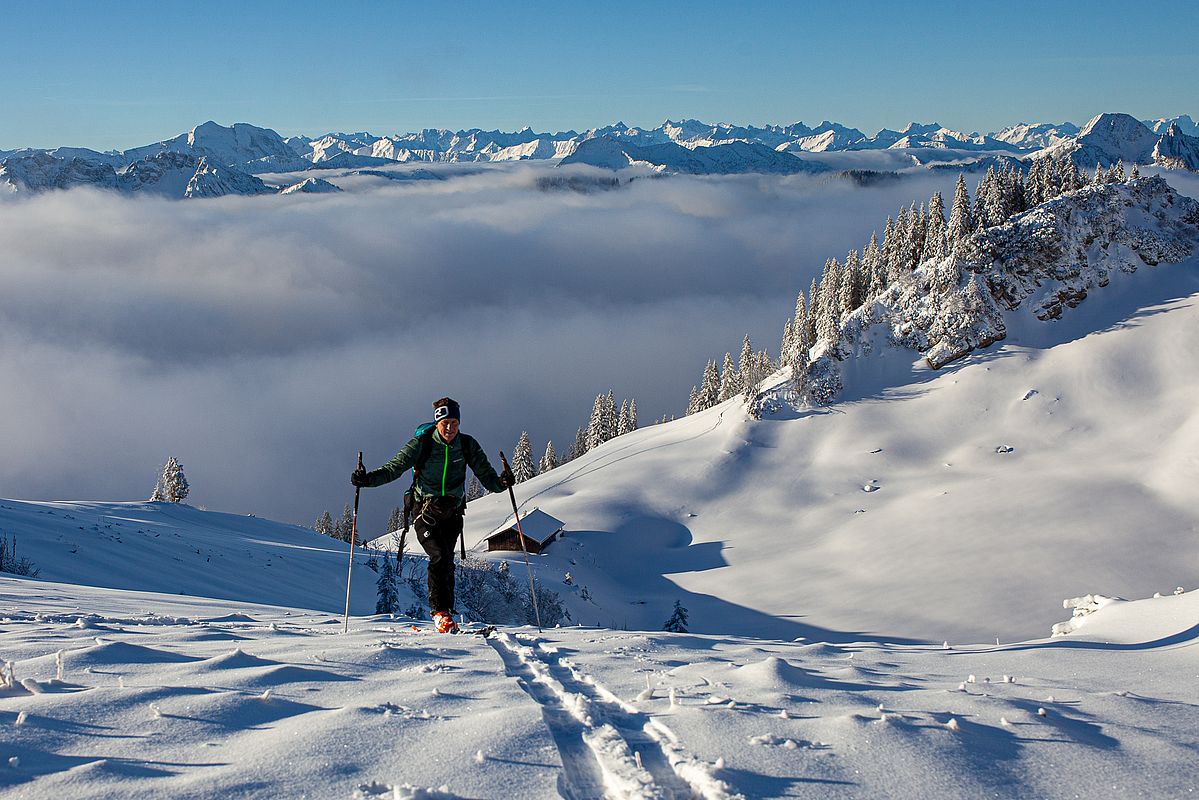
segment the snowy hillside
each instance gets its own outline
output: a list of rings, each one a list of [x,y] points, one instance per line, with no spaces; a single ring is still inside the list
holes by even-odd
[[[40,580],[126,590],[243,601],[252,604],[281,605],[339,613],[344,609],[348,545],[308,529],[255,518],[202,511],[186,505],[169,503],[28,502],[0,499],[0,534],[16,539],[18,555],[29,559],[40,571]],[[374,573],[359,565],[352,606],[355,613],[370,613],[375,607]]]
[[[962,304],[916,291],[928,273],[918,273],[851,317],[840,350],[820,357],[811,371],[844,388],[830,410],[795,405],[785,373],[775,378],[779,390],[765,393],[766,418],[755,422],[735,400],[672,423],[630,433],[521,486],[524,501],[568,522],[569,536],[539,560],[543,570],[570,572],[575,587],[587,586],[590,599],[570,605],[575,620],[648,629],[664,622],[675,598],[693,610],[694,631],[828,637],[874,635],[931,640],[1028,637],[1049,630],[1058,596],[1103,591],[1141,595],[1187,582],[1199,548],[1189,535],[1199,517],[1184,496],[1196,474],[1193,405],[1181,399],[1196,389],[1189,358],[1199,334],[1196,208],[1157,179],[1080,189],[976,237],[976,252],[1000,260],[965,269]],[[467,529],[476,543],[508,514],[500,497],[474,502]],[[1001,342],[938,373],[929,369],[988,341]],[[950,329],[963,338],[935,339]]]

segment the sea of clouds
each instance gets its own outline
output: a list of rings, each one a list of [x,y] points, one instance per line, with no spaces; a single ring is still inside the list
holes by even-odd
[[[538,457],[550,438],[562,454],[602,390],[637,399],[641,424],[682,411],[706,360],[737,352],[746,333],[776,356],[783,323],[826,259],[860,247],[899,208],[941,190],[948,206],[957,173],[918,171],[900,180],[862,188],[843,178],[756,176],[640,178],[611,191],[543,191],[537,178],[565,173],[540,164],[508,166],[448,173],[450,180],[401,183],[378,178],[348,178],[344,194],[167,201],[79,189],[0,201],[0,496],[33,499],[144,499],[169,454],[183,462],[198,506],[309,524],[326,507],[335,512],[353,496],[347,478],[360,448],[373,468],[392,456],[430,412],[430,400],[447,393],[463,405],[463,429],[480,439],[493,461],[527,429]],[[398,484],[364,496],[366,529],[380,528],[402,487]]]

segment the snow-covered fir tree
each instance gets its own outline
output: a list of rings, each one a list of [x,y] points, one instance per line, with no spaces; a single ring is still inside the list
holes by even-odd
[[[872,298],[882,292],[886,286],[886,275],[881,264],[881,253],[876,232],[872,232],[871,239],[863,251],[862,262],[863,279],[866,284],[864,299]]]
[[[606,394],[597,395],[593,407],[592,415],[588,425],[586,436],[586,444],[587,450],[595,448],[615,437],[617,420],[613,394],[611,390]]]
[[[680,601],[676,599],[672,615],[666,622],[663,627],[664,631],[680,633],[688,633],[687,626],[689,622],[688,615],[688,610],[682,606]]]
[[[630,399],[622,402],[618,419],[616,432],[618,436],[626,434],[631,432],[637,428],[636,409],[636,403],[635,399]]]
[[[397,612],[399,601],[395,569],[388,553],[384,551],[377,581],[377,593],[376,614],[388,614]]]
[[[839,293],[839,312],[841,316],[846,315],[860,306],[862,301],[862,288],[860,259],[856,250],[850,250],[843,265]]]
[[[946,237],[945,228],[946,224],[943,200],[939,191],[933,194],[929,205],[926,230],[923,250],[920,257],[920,262],[932,258],[938,259],[946,256]]]
[[[565,459],[560,463],[565,463],[575,459],[581,456],[587,452],[587,430],[584,428],[578,428],[574,442],[568,450]]]
[[[538,470],[539,474],[543,474],[558,467],[558,458],[553,445],[552,440],[547,441],[546,449],[539,463]]]
[[[386,529],[388,533],[394,533],[402,529],[402,507],[393,507],[389,515],[386,525]]]
[[[706,364],[699,390],[699,396],[700,410],[711,408],[719,402],[720,388],[720,379],[719,370],[716,363],[713,359]]]
[[[1134,162],[1131,167],[1129,175],[1129,180],[1138,180],[1140,177],[1139,165]]]
[[[755,355],[750,337],[747,332],[744,336],[739,360],[740,386],[740,392],[750,392],[756,385],[756,373],[754,357]]]
[[[163,467],[150,499],[151,501],[182,502],[187,496],[190,490],[189,484],[184,474],[182,465],[177,461],[175,457],[171,456]]]
[[[536,475],[536,467],[533,460],[531,441],[527,431],[522,431],[517,443],[512,452],[512,460],[511,467],[516,483],[523,483]]]
[[[806,363],[809,350],[813,344],[811,332],[812,328],[809,317],[809,311],[804,293],[800,291],[797,296],[794,316],[792,325],[793,345],[792,357],[790,363]]]
[[[353,535],[354,524],[351,506],[348,503],[343,506],[343,513],[340,519],[335,523],[334,528],[333,537],[342,541],[350,542]]]
[[[722,402],[739,394],[742,390],[740,376],[734,364],[731,353],[726,352],[721,370],[721,376],[718,400]]]
[[[478,478],[472,474],[467,484],[465,499],[469,502],[483,497],[485,493],[482,485]]]
[[[326,510],[317,518],[312,527],[313,530],[324,535],[330,536],[333,534],[334,524],[330,512]]]
[[[948,246],[951,250],[966,237],[973,232],[975,225],[971,209],[971,201],[966,186],[964,175],[959,173],[946,233]]]

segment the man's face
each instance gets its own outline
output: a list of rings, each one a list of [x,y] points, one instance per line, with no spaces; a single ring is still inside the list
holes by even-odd
[[[460,422],[458,419],[446,418],[437,422],[437,429],[442,439],[449,444],[458,434]]]

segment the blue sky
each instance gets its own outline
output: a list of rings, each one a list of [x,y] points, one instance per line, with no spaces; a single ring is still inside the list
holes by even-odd
[[[6,33],[0,58],[6,98],[0,116],[0,148],[67,145],[122,149],[172,136],[210,118],[225,124],[242,121],[274,128],[284,135],[363,130],[384,134],[434,127],[582,129],[621,120],[636,126],[683,118],[758,124],[831,119],[872,132],[916,120],[968,130],[994,130],[1018,121],[1083,121],[1102,111],[1124,111],[1142,118],[1199,113],[1198,3],[1041,2],[986,3],[758,2],[453,3],[260,1],[150,2],[1,2]]]

